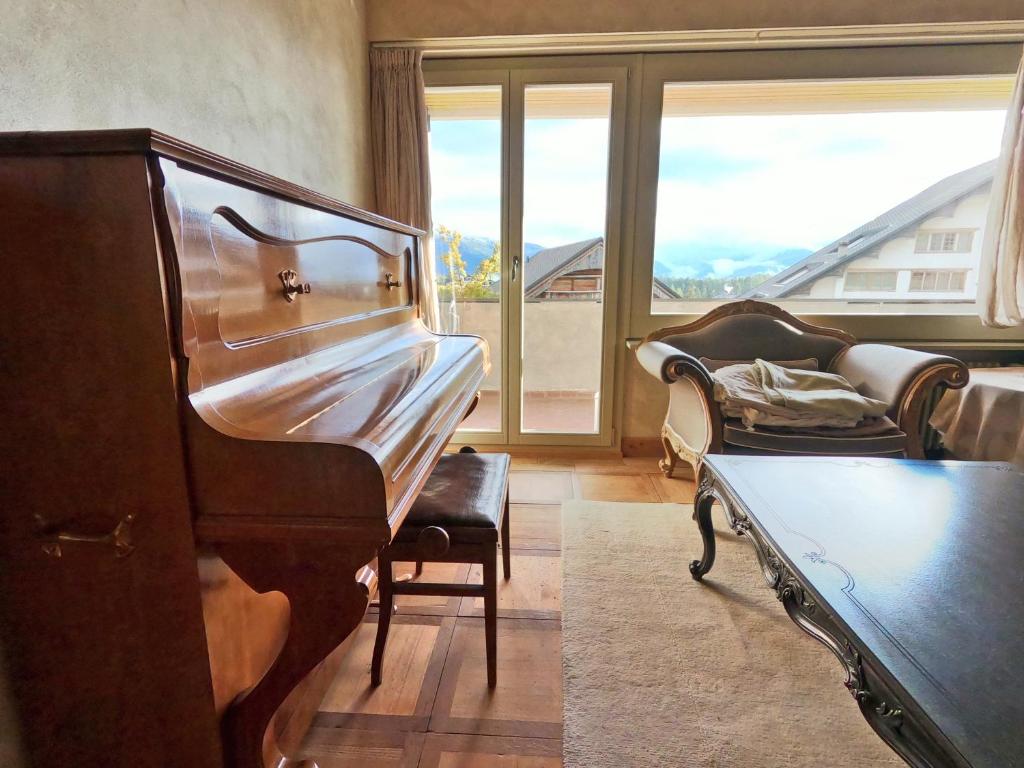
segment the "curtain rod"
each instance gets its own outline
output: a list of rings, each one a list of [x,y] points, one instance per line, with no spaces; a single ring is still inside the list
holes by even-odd
[[[693,30],[658,32],[597,33],[431,38],[373,42],[374,47],[411,47],[421,49],[425,58],[447,58],[477,56],[583,53],[622,53],[706,50],[745,50],[767,48],[801,48],[966,43],[999,43],[1024,42],[1024,18],[1022,20],[850,26],[833,26],[716,30]]]

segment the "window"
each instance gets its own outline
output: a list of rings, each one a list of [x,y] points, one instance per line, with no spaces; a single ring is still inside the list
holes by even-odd
[[[910,291],[963,292],[965,288],[966,278],[966,271],[934,270],[919,270],[912,272],[910,282]]]
[[[970,253],[973,242],[973,230],[965,231],[922,231],[917,234],[915,251],[919,253]]]
[[[429,155],[432,191],[433,247],[443,331],[481,335],[489,344],[492,370],[481,387],[478,407],[462,425],[463,429],[485,432],[499,432],[502,427],[501,409],[505,395],[502,390],[501,276],[502,260],[501,214],[502,198],[502,88],[499,84],[426,88],[426,99],[429,118]]]
[[[895,291],[897,287],[898,271],[851,271],[846,273],[843,287],[845,292]]]
[[[523,432],[585,434],[599,433],[602,397],[603,320],[606,309],[595,275],[604,271],[613,86],[609,83],[583,83],[575,84],[527,84],[523,90],[523,244],[536,243],[540,249],[524,261],[525,292],[522,307],[522,363],[521,428]],[[544,296],[534,296],[530,288],[535,276],[540,279],[560,263],[565,271]]]
[[[721,301],[757,297],[786,305],[795,312],[923,312],[922,302],[954,302],[944,312],[971,312],[963,301],[974,297],[910,296],[910,291],[973,292],[962,274],[975,267],[974,237],[981,237],[1012,81],[1011,77],[973,77],[663,82],[653,248],[652,315],[701,313]],[[922,276],[912,285],[911,272]]]
[[[468,68],[470,62],[424,61],[438,293],[444,330],[481,335],[490,347],[491,371],[482,385],[478,407],[460,426],[460,441],[485,443],[552,444],[607,446],[613,444],[615,335],[617,325],[622,175],[628,69],[622,59],[609,59],[609,66],[596,66],[590,57],[584,61],[547,61],[543,68],[524,58],[509,66],[489,64],[477,70]]]
[[[549,291],[557,293],[560,292],[572,293],[585,292],[599,292],[601,289],[600,277],[572,277],[564,277],[554,280]]]

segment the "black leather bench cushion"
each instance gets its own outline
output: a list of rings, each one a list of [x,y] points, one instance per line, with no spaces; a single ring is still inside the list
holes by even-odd
[[[842,429],[836,429],[832,435],[824,435],[822,429],[813,434],[774,431],[769,428],[756,428],[749,430],[736,420],[725,421],[723,432],[723,440],[726,444],[767,452],[816,455],[883,456],[900,454],[906,447],[907,435],[888,419],[889,428],[872,435],[859,434],[857,429],[849,430],[850,434],[844,435]]]
[[[414,541],[423,527],[436,526],[444,528],[450,536],[457,535],[457,528],[486,528],[497,529],[503,515],[508,485],[510,458],[508,454],[459,453],[443,455],[425,485],[395,537],[395,541]]]

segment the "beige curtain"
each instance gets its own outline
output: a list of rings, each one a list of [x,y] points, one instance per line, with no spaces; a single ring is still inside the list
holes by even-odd
[[[1022,59],[1007,116],[999,161],[995,172],[980,264],[978,291],[979,314],[986,325],[997,327],[1007,327],[1024,324],[1024,118],[1024,59]]]
[[[406,48],[371,49],[371,122],[377,209],[382,215],[426,230],[421,256],[421,295],[424,320],[431,329],[440,330],[430,208],[430,186],[428,144],[428,123],[420,51]]]

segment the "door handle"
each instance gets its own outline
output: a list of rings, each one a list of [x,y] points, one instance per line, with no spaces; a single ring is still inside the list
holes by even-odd
[[[513,257],[511,275],[511,280],[514,282],[517,278],[518,273],[521,262],[521,258],[518,254]]]

